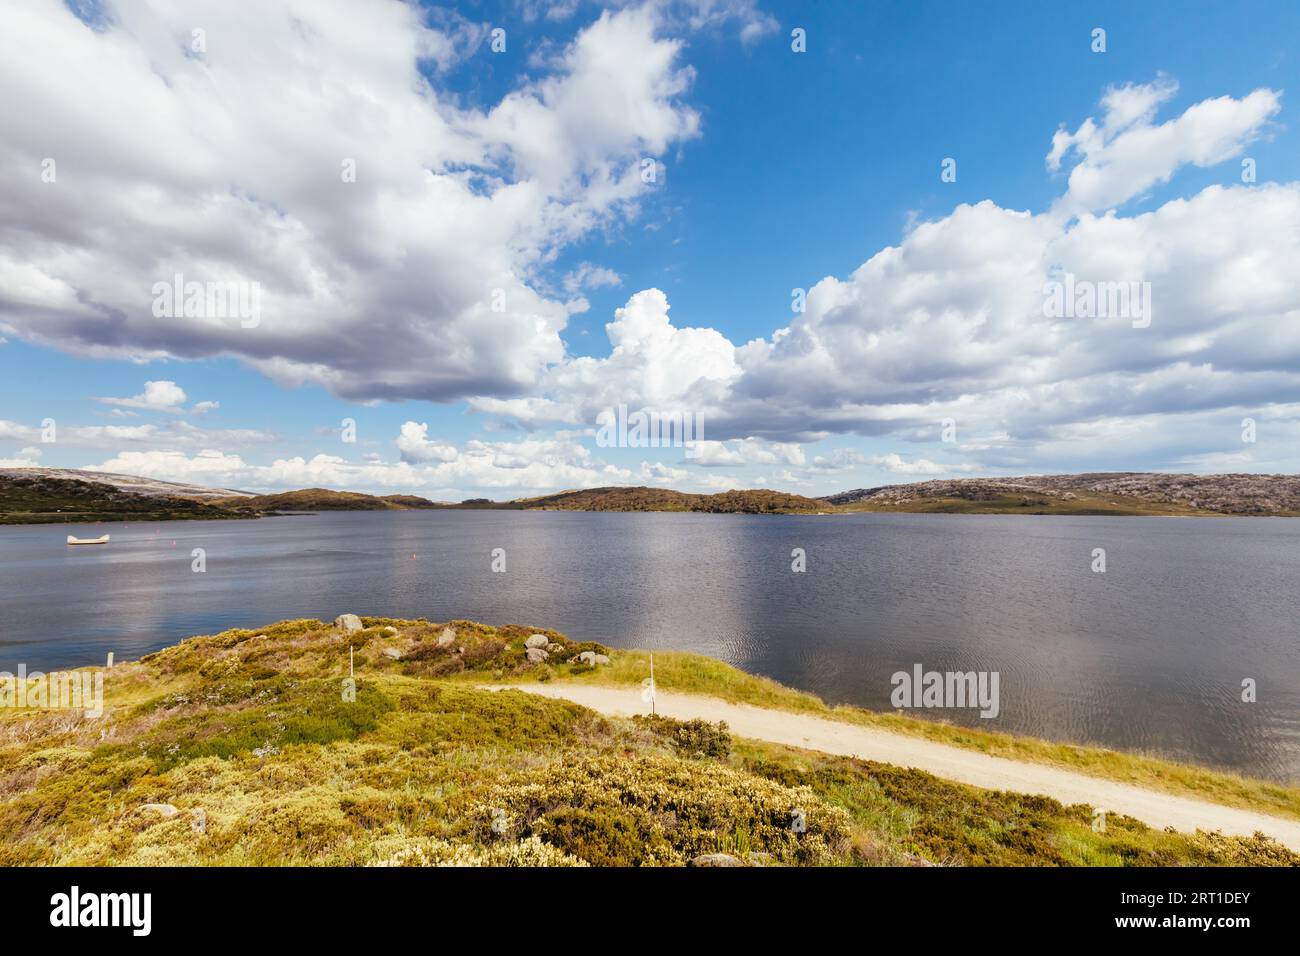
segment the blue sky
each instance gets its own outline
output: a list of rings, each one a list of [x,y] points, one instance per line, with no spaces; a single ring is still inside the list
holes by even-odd
[[[650,483],[698,491],[761,485],[812,494],[923,478],[1081,470],[1295,471],[1300,362],[1295,86],[1300,10],[1293,3],[1217,4],[893,3],[785,4],[737,0],[596,4],[525,2],[457,6],[323,3],[297,21],[276,1],[251,12],[199,1],[173,7],[31,1],[5,11],[0,90],[15,107],[0,119],[0,219],[0,460],[11,466],[95,467],[253,489],[310,485],[500,498],[584,485]],[[1043,324],[1041,287],[1050,266],[1098,282],[1150,282],[1157,318],[1145,329],[1112,320]],[[248,330],[224,317],[152,316],[150,287],[179,270],[189,279],[258,282],[265,320]],[[690,457],[682,449],[603,448],[594,437],[596,413],[617,404],[702,415],[707,445]],[[1054,170],[1047,161],[1057,130],[1077,135]],[[356,157],[357,182],[340,184],[336,169]],[[794,288],[810,290],[806,313],[791,311]],[[356,420],[358,442],[340,440],[343,419]],[[656,160],[654,184],[636,175],[643,159]],[[58,422],[60,438],[41,442],[44,418]],[[956,181],[940,180],[943,159],[956,159]],[[1256,442],[1240,440],[1246,417],[1258,423]],[[791,50],[793,29],[806,31],[806,53]],[[1256,181],[1242,182],[1242,158],[1255,161]],[[501,289],[506,312],[485,305]]]

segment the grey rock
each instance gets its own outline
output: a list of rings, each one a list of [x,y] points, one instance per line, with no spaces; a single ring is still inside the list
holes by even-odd
[[[449,625],[440,633],[436,641],[436,646],[440,648],[450,647],[455,642],[456,633]]]
[[[714,853],[698,856],[690,860],[687,865],[691,867],[742,867],[746,866],[745,862],[733,855],[721,853]]]
[[[529,663],[540,663],[546,661],[549,656],[548,652],[544,649],[539,647],[528,647],[526,650],[527,659]]]
[[[588,666],[607,665],[611,663],[610,659],[607,655],[601,654],[591,651],[583,651],[573,659],[576,662],[584,664]]]
[[[546,649],[551,642],[545,635],[539,634],[534,634],[526,639],[525,644],[526,648],[533,648]]]
[[[383,648],[382,655],[396,661],[402,660],[403,654],[400,649],[393,647]]]
[[[168,803],[150,803],[142,805],[139,809],[143,812],[148,812],[155,813],[165,818],[174,817],[180,812],[175,806]]]
[[[356,614],[342,614],[334,620],[334,626],[348,633],[364,629],[360,619]]]

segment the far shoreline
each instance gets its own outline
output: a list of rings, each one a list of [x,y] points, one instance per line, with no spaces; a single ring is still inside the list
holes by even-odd
[[[940,479],[856,489],[818,497],[760,487],[710,492],[685,492],[658,486],[613,485],[565,490],[498,502],[484,497],[444,502],[409,493],[373,494],[316,487],[263,494],[74,469],[18,468],[0,470],[0,524],[63,524],[141,520],[211,520],[357,511],[444,510],[782,514],[820,517],[856,513],[915,514],[998,514],[1091,516],[1300,517],[1300,476],[1243,474],[1200,475],[1167,473],[1115,472],[1011,477]]]
[[[1233,514],[1217,512],[1183,513],[1155,513],[1082,511],[1078,512],[1053,512],[1018,510],[982,510],[960,511],[885,509],[849,509],[832,512],[782,512],[712,511],[673,509],[629,509],[625,510],[562,508],[470,508],[447,506],[443,507],[395,509],[333,509],[198,516],[126,514],[73,518],[64,515],[34,517],[30,520],[13,520],[15,515],[0,513],[0,527],[65,527],[103,524],[122,525],[133,522],[157,524],[200,524],[227,521],[254,521],[266,518],[313,517],[336,514],[376,514],[462,511],[477,512],[510,512],[536,514],[652,514],[792,518],[830,517],[837,518],[857,515],[947,517],[1110,518],[1229,519],[1297,519],[1300,514]]]

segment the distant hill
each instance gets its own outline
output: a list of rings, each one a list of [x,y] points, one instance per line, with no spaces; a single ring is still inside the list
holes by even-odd
[[[137,476],[89,470],[42,467],[26,467],[22,468],[0,468],[0,478],[39,479],[59,479],[85,482],[108,486],[119,491],[150,497],[181,497],[196,499],[250,497],[250,493],[231,489],[164,481]]]
[[[15,469],[0,471],[0,524],[231,518],[244,516],[213,503],[212,499],[160,493],[156,490],[145,492],[124,489],[116,484],[79,477],[63,477],[49,474],[42,468],[39,473],[21,474]],[[61,470],[62,474],[84,474]]]
[[[826,497],[823,501],[845,509],[914,512],[1108,514],[1127,514],[1300,516],[1300,476],[1240,474],[1206,475],[1154,473],[1113,472],[1070,475],[945,479],[853,490]]]
[[[251,518],[280,513],[430,509],[787,514],[833,514],[865,511],[980,514],[1300,516],[1300,476],[1235,474],[1205,475],[1115,472],[1074,475],[944,479],[852,490],[818,499],[767,489],[732,490],[714,494],[687,493],[664,488],[613,486],[574,490],[501,502],[480,498],[450,504],[408,494],[378,495],[314,488],[263,495],[73,469],[0,469],[0,524],[86,521]]]
[[[725,513],[779,513],[824,512],[829,509],[824,501],[798,495],[762,489],[735,490],[714,494],[685,493],[663,488],[614,486],[561,492],[557,494],[519,500],[511,504],[526,510],[635,511],[663,511]]]
[[[401,510],[438,507],[435,503],[427,499],[411,495],[376,496],[362,493],[337,491],[320,488],[312,488],[273,494],[217,499],[216,505],[234,510],[262,512],[297,511],[311,512],[320,511],[340,511]]]
[[[316,488],[264,495],[201,486],[155,481],[151,479],[71,469],[40,469],[0,469],[0,524],[140,520],[251,518],[282,512],[397,510],[443,507],[427,499],[412,495],[378,496]]]

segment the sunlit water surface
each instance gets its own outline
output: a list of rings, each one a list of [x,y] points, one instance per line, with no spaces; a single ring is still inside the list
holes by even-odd
[[[836,701],[889,710],[892,674],[920,663],[928,670],[998,671],[1001,714],[991,721],[963,709],[942,712],[947,719],[988,728],[1136,750],[1287,780],[1300,779],[1300,519],[1189,519],[1014,516],[860,515],[820,517],[659,514],[411,511],[331,514],[238,521],[0,528],[0,670],[49,669],[137,657],[190,635],[296,617],[332,618],[342,612],[539,625],[616,646],[696,651]],[[70,529],[81,536],[113,535],[108,546],[71,548],[63,542]],[[807,552],[807,573],[791,572],[793,548]],[[491,572],[491,551],[505,548],[507,572]],[[1107,573],[1091,571],[1094,548],[1106,549]],[[1257,703],[1240,699],[1245,678],[1257,681]],[[190,569],[195,547],[206,552],[206,573]]]

